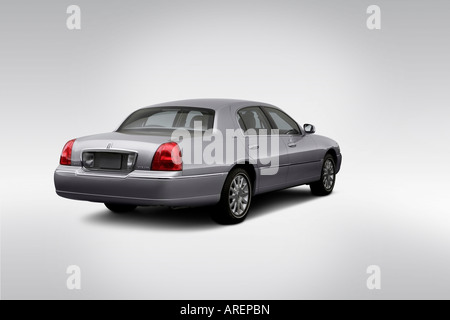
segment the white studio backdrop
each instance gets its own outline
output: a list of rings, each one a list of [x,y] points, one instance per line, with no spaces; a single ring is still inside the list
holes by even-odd
[[[449,1],[376,1],[381,10],[381,30],[368,30],[366,9],[374,3],[367,1],[76,1],[81,10],[81,30],[69,30],[66,25],[68,1],[2,1],[0,13],[0,46],[1,166],[1,252],[2,298],[284,299],[321,298],[450,298],[450,219],[446,208],[449,174],[446,165],[450,152],[448,142],[450,55],[448,19]],[[72,202],[55,196],[52,178],[64,142],[76,137],[114,130],[128,114],[140,107],[171,100],[214,97],[258,100],[278,105],[301,123],[315,123],[318,132],[340,142],[344,161],[333,196],[321,199],[312,198],[305,186],[257,198],[248,220],[240,226],[220,227],[209,220],[206,209],[169,210],[162,208],[144,208],[129,217],[113,217],[99,204]],[[66,267],[77,264],[82,270],[82,289],[73,291],[66,289]],[[367,290],[367,267],[378,264],[382,271],[382,290]]]

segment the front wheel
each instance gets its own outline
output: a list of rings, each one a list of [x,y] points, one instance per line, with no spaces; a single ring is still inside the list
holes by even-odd
[[[333,191],[336,179],[336,172],[334,158],[329,154],[325,156],[322,168],[321,177],[319,181],[310,184],[311,191],[314,195],[323,196],[329,195]]]
[[[217,222],[223,224],[236,224],[244,221],[250,208],[252,197],[252,188],[251,181],[247,172],[244,169],[238,168],[230,172],[225,182],[221,195],[221,199],[218,205],[217,211],[212,214],[212,218]]]
[[[134,205],[121,204],[109,203],[105,203],[105,205],[111,212],[116,213],[125,213],[130,212],[136,209],[138,207]]]

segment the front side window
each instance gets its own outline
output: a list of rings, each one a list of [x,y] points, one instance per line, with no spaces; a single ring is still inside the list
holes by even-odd
[[[264,134],[269,134],[271,129],[270,125],[266,117],[262,111],[259,107],[250,107],[242,109],[238,112],[239,119],[238,117],[239,124],[241,128],[246,134],[250,134],[254,133],[259,134],[266,133]]]
[[[280,110],[272,108],[267,108],[266,106],[265,110],[273,121],[280,134],[297,134],[301,133],[300,129],[297,123],[285,113]]]

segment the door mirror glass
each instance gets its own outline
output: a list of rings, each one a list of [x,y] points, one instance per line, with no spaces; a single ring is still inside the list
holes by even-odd
[[[308,134],[312,134],[316,132],[315,126],[311,124],[305,124],[304,127],[305,132]]]

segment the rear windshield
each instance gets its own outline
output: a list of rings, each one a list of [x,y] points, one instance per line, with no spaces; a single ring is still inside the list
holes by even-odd
[[[185,129],[189,130],[200,129],[204,131],[212,129],[214,120],[214,111],[209,109],[181,107],[158,107],[154,108],[141,109],[135,112],[128,117],[119,128],[117,132],[124,132],[137,131],[141,132],[150,131]]]

